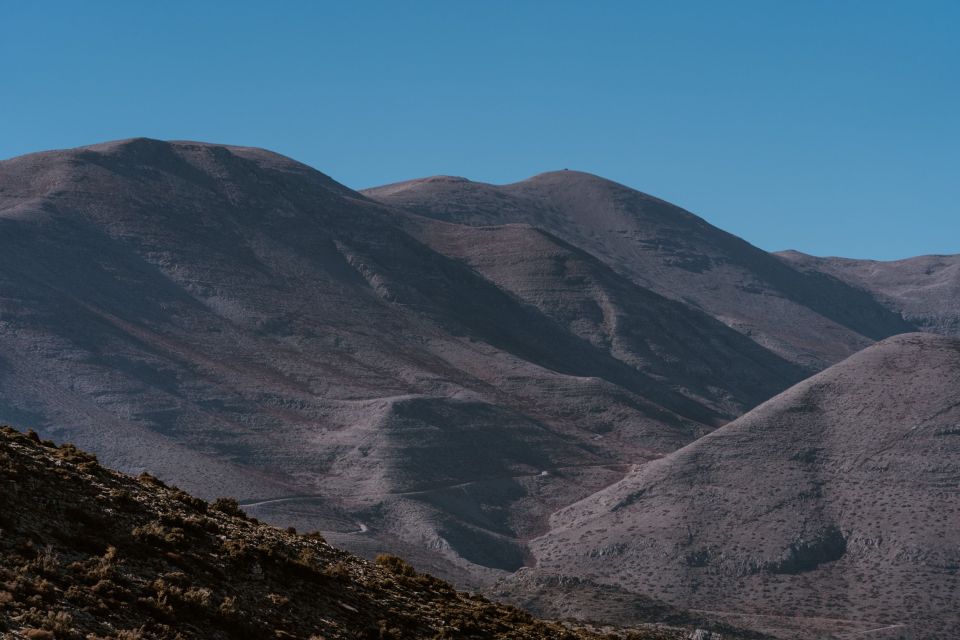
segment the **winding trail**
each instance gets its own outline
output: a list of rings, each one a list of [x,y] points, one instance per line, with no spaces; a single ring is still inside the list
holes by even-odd
[[[613,464],[597,464],[569,465],[535,472],[477,479],[454,484],[404,491],[361,493],[337,496],[337,500],[385,496],[411,496],[428,494],[453,489],[465,488],[482,483],[513,479],[538,477],[566,470],[595,468],[623,474],[633,465],[612,463]],[[296,494],[293,495],[239,502],[241,507],[257,507],[272,504],[306,500],[330,499],[331,496],[323,494]]]

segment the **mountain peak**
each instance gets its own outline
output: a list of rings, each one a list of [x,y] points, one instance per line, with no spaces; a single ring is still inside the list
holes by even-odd
[[[618,184],[618,183],[593,173],[576,170],[566,169],[548,171],[536,174],[519,182],[522,183],[556,181],[585,182],[593,182],[607,184]]]
[[[167,141],[143,137],[111,141],[61,150],[39,152],[0,161],[0,178],[10,182],[29,183],[31,196],[35,197],[72,190],[77,183],[86,180],[100,180],[104,171],[120,179],[153,180],[164,175],[197,184],[205,184],[210,187],[232,182],[237,190],[251,190],[268,181],[285,182],[291,178],[309,182],[312,188],[320,187],[339,196],[358,197],[357,193],[315,169],[281,154],[261,148],[182,140]]]

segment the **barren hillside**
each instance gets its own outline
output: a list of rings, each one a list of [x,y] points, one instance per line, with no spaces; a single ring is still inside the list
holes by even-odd
[[[793,251],[777,253],[781,258],[805,271],[829,275],[870,293],[909,322],[923,330],[960,337],[960,255],[931,255],[891,261],[858,260],[832,257],[820,258]]]
[[[621,278],[591,257],[539,232],[490,231],[484,255],[454,250],[479,231],[449,232],[443,252],[425,244],[441,237],[428,221],[376,203],[302,164],[260,149],[137,139],[15,158],[0,163],[0,418],[96,452],[104,462],[128,472],[148,471],[204,496],[235,495],[251,513],[273,522],[314,529],[369,557],[385,549],[402,551],[433,570],[472,585],[527,562],[526,540],[543,532],[548,514],[619,479],[631,464],[673,451],[793,383],[802,376],[800,370],[698,310],[676,303]],[[501,261],[506,252],[524,259]]]
[[[532,543],[539,573],[571,575],[639,593],[655,594],[677,606],[722,614],[751,626],[775,630],[786,637],[883,637],[950,638],[955,636],[960,588],[958,534],[960,527],[960,406],[955,395],[960,383],[960,340],[929,334],[907,334],[882,341],[781,394],[728,425],[658,461],[641,466],[617,484],[552,516],[550,533]]]
[[[574,171],[555,171],[508,185],[493,185],[444,176],[422,179],[365,190],[365,195],[427,217],[474,226],[522,223],[543,229],[588,252],[639,285],[698,308],[778,354],[815,372],[880,339],[910,329],[914,326],[873,299],[871,295],[832,276],[798,271],[787,263],[669,203],[627,187],[590,174]]]

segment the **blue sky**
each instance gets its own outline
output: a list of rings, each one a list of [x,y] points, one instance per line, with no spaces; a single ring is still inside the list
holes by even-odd
[[[767,250],[794,248],[816,254],[893,259],[920,253],[960,253],[960,1],[738,0],[691,2],[454,2],[59,2],[0,0],[0,157],[134,136],[200,140],[267,147],[305,162],[354,188],[441,173],[500,183],[563,167],[593,172],[675,202]]]

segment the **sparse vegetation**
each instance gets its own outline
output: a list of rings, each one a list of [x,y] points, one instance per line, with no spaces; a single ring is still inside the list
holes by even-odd
[[[233,516],[240,517],[245,516],[237,500],[233,498],[223,497],[215,500],[211,505],[213,509],[222,513]]]
[[[385,554],[381,554],[376,559],[376,564],[384,568],[388,571],[398,576],[412,577],[416,577],[416,572],[412,566],[403,559],[393,555]]]
[[[71,446],[57,447],[5,427],[0,434],[0,500],[3,534],[0,538],[0,631],[33,640],[174,640],[232,638],[309,638],[329,640],[443,638],[513,638],[527,640],[599,639],[604,636],[586,630],[538,620],[525,611],[457,591],[447,583],[417,571],[401,558],[385,554],[371,564],[327,545],[319,534],[299,535],[245,519],[235,499],[222,498],[209,505],[144,473],[136,480],[101,468],[92,457]],[[684,633],[661,628],[632,638],[680,638]]]

